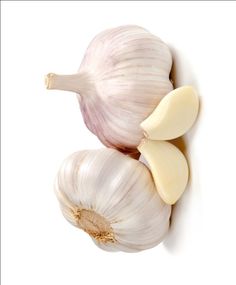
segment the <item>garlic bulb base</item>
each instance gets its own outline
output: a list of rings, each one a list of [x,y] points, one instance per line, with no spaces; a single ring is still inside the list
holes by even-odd
[[[87,233],[93,238],[99,242],[104,242],[102,243],[111,242],[115,242],[114,234],[112,229],[108,221],[103,217],[94,211],[85,209],[76,209],[73,213],[75,220],[78,225],[78,227],[82,229]]]

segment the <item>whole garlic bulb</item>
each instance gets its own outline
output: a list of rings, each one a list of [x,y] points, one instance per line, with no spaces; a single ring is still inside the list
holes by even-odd
[[[167,231],[169,226],[169,219],[171,211],[171,207],[163,202],[157,192],[151,175],[147,167],[142,163],[125,155],[114,149],[105,148],[107,149],[81,151],[77,152],[68,157],[61,166],[56,180],[55,187],[56,194],[59,200],[62,212],[66,219],[75,226],[82,229],[89,234],[95,243],[101,248],[108,251],[117,251],[134,252],[150,248],[161,242]]]
[[[172,59],[170,51],[166,44],[143,28],[136,26],[123,26],[107,30],[97,35],[90,44],[86,52],[78,73],[71,75],[58,75],[51,73],[46,77],[46,84],[49,89],[58,89],[76,92],[77,94],[84,120],[87,126],[101,141],[104,145],[118,149],[124,152],[133,152],[139,144],[143,134],[140,124],[155,108],[163,97],[173,89],[169,76],[172,64]]]

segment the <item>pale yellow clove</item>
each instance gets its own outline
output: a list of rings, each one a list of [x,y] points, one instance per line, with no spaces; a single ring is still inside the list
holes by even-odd
[[[141,127],[144,131],[145,136],[150,139],[155,140],[170,140],[181,136],[185,133],[191,128],[195,121],[197,117],[199,106],[199,101],[198,96],[196,92],[193,87],[189,86],[183,86],[172,91],[165,96],[161,101],[154,111],[141,123]]]
[[[141,143],[138,147],[138,149],[144,157],[148,163],[156,186],[158,192],[160,196],[164,202],[171,205],[176,203],[183,193],[186,187],[188,180],[189,171],[187,162],[185,157],[180,150],[170,143],[163,141],[154,141],[147,139],[143,139]]]

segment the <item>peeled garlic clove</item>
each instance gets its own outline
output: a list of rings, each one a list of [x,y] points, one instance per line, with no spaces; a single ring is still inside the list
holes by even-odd
[[[48,89],[58,89],[76,92],[78,98],[85,123],[87,126],[101,141],[105,146],[116,148],[125,153],[134,152],[143,136],[143,132],[140,126],[140,124],[156,107],[164,96],[173,89],[169,76],[172,64],[172,58],[171,53],[167,45],[160,39],[143,28],[136,26],[123,26],[108,30],[97,35],[90,44],[87,50],[80,67],[78,73],[70,75],[59,75],[50,73],[46,79],[46,85]]]
[[[199,106],[199,100],[196,91],[190,86],[183,86],[172,91],[164,97],[154,111],[141,124],[141,126],[144,131],[146,137],[153,140],[170,140],[181,136],[185,133],[191,128],[195,121],[197,117]]]
[[[138,147],[138,149],[144,157],[149,164],[156,187],[159,194],[165,203],[172,205],[180,198],[186,187],[188,180],[188,176],[189,172],[187,163],[186,159],[180,150],[170,143],[163,141],[154,141],[147,139],[143,139],[141,143]]]
[[[108,251],[117,251],[134,252],[147,249],[153,247],[162,241],[169,228],[169,220],[171,212],[171,207],[163,202],[156,190],[150,171],[144,164],[121,153],[114,149],[105,148],[107,149],[82,151],[74,153],[65,160],[58,173],[55,185],[55,191],[60,204],[63,215],[70,223],[88,233],[95,243],[101,248]]]

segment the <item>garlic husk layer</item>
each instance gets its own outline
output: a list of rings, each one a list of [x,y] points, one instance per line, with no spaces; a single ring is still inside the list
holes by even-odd
[[[97,35],[90,44],[77,74],[69,75],[63,75],[49,74],[46,80],[46,84],[49,89],[58,89],[76,92],[84,119],[87,126],[102,142],[106,146],[117,148],[123,152],[132,152],[138,145],[143,136],[143,134],[140,124],[156,107],[164,96],[173,89],[169,76],[172,64],[172,59],[170,51],[167,45],[157,37],[153,35],[143,28],[136,26],[123,26],[107,30]]]
[[[134,252],[147,249],[153,247],[162,241],[169,228],[169,220],[171,212],[171,207],[164,203],[156,191],[152,176],[146,166],[142,163],[125,155],[114,149],[102,149],[98,150],[79,151],[73,154],[64,161],[59,171],[55,185],[55,191],[61,206],[62,213],[69,222],[75,226],[82,229],[88,233],[99,248],[109,251],[117,251]]]

